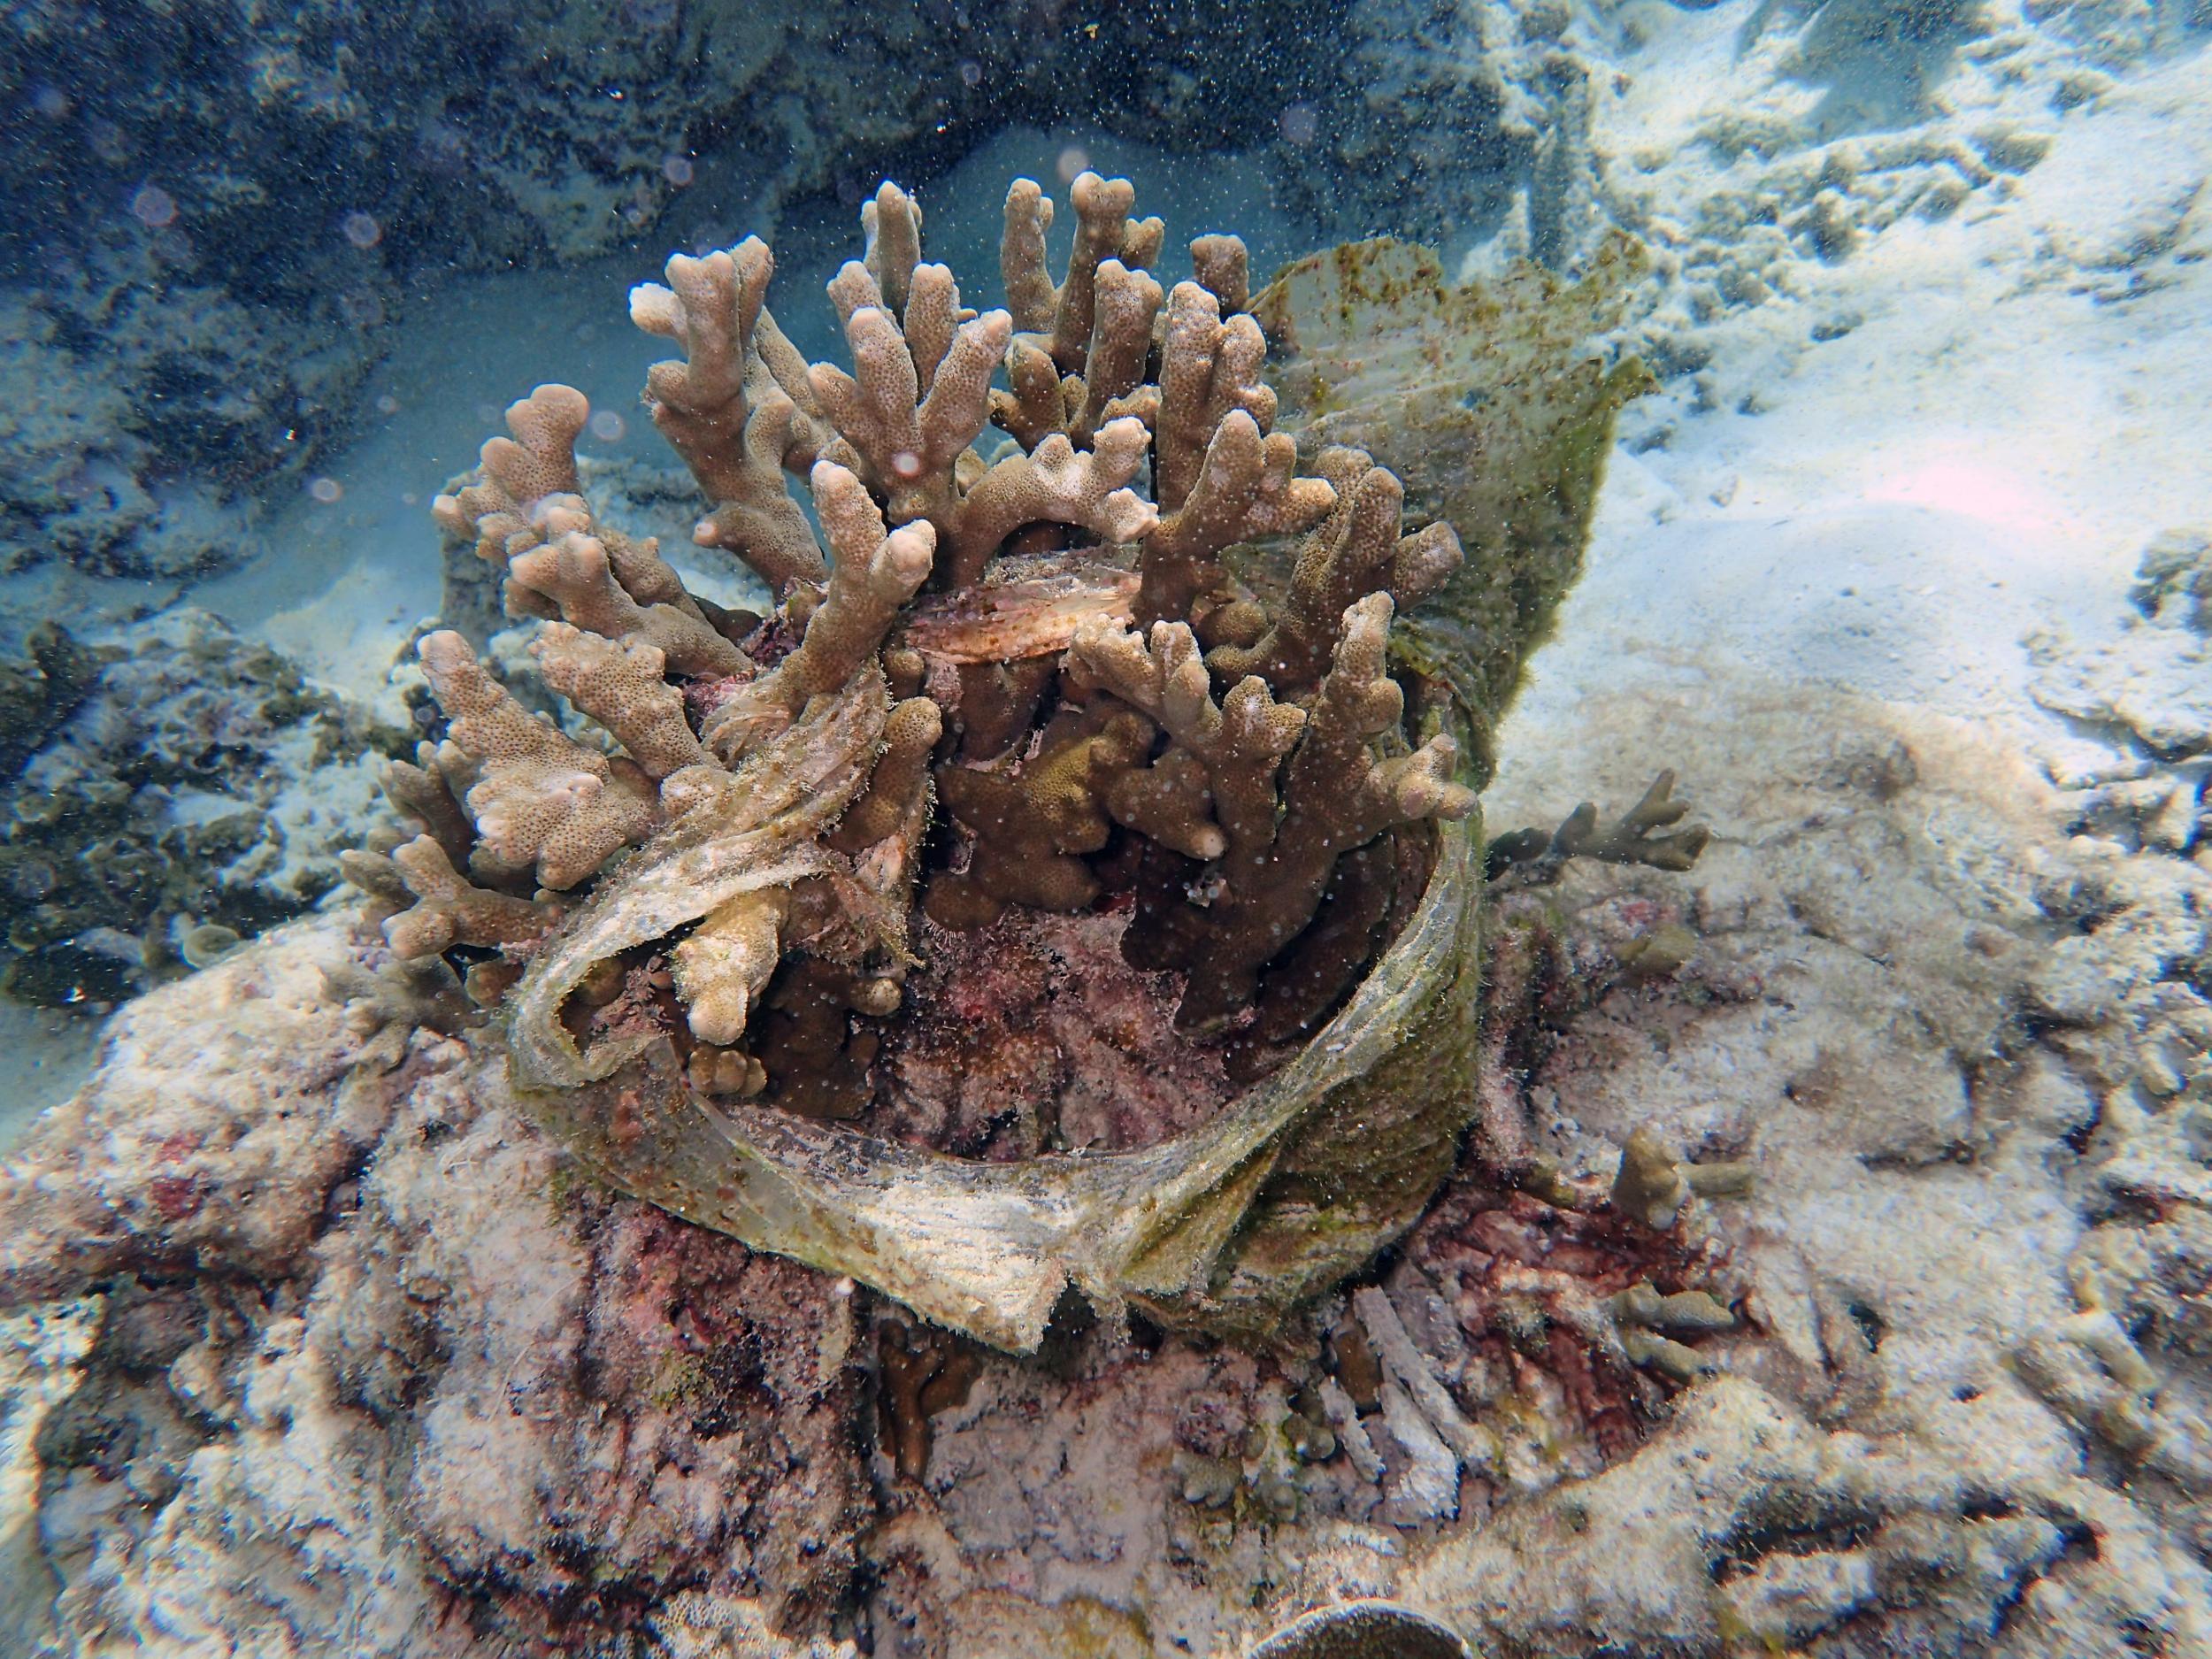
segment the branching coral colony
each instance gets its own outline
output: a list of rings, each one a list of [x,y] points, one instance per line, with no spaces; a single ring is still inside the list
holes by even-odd
[[[545,681],[613,741],[579,738],[526,710],[451,632],[425,637],[419,655],[449,729],[388,785],[422,833],[351,863],[401,958],[469,961],[472,994],[504,1003],[515,1080],[555,1130],[618,1185],[756,1243],[858,1275],[988,1340],[1028,1347],[1064,1283],[1224,1324],[1344,1272],[1408,1221],[1444,1171],[1463,1111],[1417,1109],[1375,1168],[1312,1149],[1341,1133],[1313,1103],[1393,1121],[1344,1080],[1420,1030],[1445,1093],[1472,1050],[1469,835],[1473,807],[1442,686],[1392,664],[1393,618],[1453,578],[1463,551],[1448,523],[1405,531],[1400,480],[1357,449],[1325,449],[1304,475],[1268,385],[1241,242],[1210,234],[1191,244],[1194,276],[1166,291],[1152,274],[1164,227],[1131,219],[1132,186],[1086,173],[1073,184],[1074,247],[1060,282],[1047,271],[1051,203],[1025,179],[1008,192],[1002,251],[1006,309],[966,308],[949,269],[922,261],[918,207],[890,183],[863,210],[867,250],[828,284],[854,365],[805,365],[764,305],[772,259],[760,241],[666,265],[667,283],[633,290],[632,319],[684,353],[651,369],[646,402],[710,503],[695,539],[743,560],[776,595],[768,617],[723,611],[689,594],[653,543],[614,532],[581,495],[572,446],[588,411],[574,389],[541,386],[483,449],[480,481],[436,503],[440,520],[504,572],[510,613],[543,618],[532,648]],[[1017,958],[1052,917],[1105,919],[1129,979],[1155,995],[1165,1036],[1222,1087],[1269,1079],[1210,1130],[1124,1159],[1035,1158],[1017,1169],[960,1161],[835,1125],[894,1108],[880,1057],[915,1009],[928,960],[974,938]],[[1419,915],[1418,972],[1362,1016],[1377,1048],[1328,1071],[1287,1065]],[[1241,580],[1249,549],[1300,537],[1280,580]],[[1083,976],[1080,949],[1056,947],[1049,972]],[[821,534],[785,487],[804,477]],[[1421,902],[1447,876],[1457,902]]]

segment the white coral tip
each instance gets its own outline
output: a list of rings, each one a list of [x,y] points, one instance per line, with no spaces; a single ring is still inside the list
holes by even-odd
[[[671,338],[679,337],[681,325],[681,308],[675,293],[662,285],[649,282],[637,284],[631,288],[628,300],[630,316],[634,325],[645,332]]]

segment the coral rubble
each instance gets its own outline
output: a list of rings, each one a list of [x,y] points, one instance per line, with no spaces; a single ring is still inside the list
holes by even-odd
[[[296,667],[268,648],[246,642],[211,614],[188,610],[119,633],[114,644],[84,645],[51,628],[33,636],[29,663],[0,670],[16,753],[0,785],[7,820],[0,839],[0,988],[19,1000],[60,1006],[111,1004],[202,964],[241,940],[308,910],[339,883],[341,851],[379,818],[374,770],[403,735],[303,680]]]
[[[1632,255],[1623,248],[1571,291],[1538,275],[1489,300],[1431,288],[1439,311],[1350,362],[1300,273],[1255,297],[1241,242],[1213,234],[1192,243],[1194,280],[1162,286],[1160,220],[1132,219],[1133,187],[1086,173],[1073,181],[1074,247],[1056,276],[1044,255],[1054,206],[1028,180],[1008,191],[1000,260],[1008,308],[974,311],[946,267],[924,262],[919,205],[888,183],[864,208],[866,250],[828,284],[853,367],[804,363],[764,303],[774,264],[760,240],[669,264],[630,296],[633,320],[684,353],[651,369],[646,401],[705,498],[694,540],[742,560],[772,596],[766,615],[724,611],[688,593],[654,541],[621,534],[585,498],[572,447],[589,414],[580,393],[547,384],[512,408],[476,480],[436,503],[440,521],[503,573],[509,614],[542,619],[531,649],[544,683],[587,720],[572,729],[530,712],[448,631],[419,651],[446,727],[387,787],[421,833],[358,854],[349,866],[403,958],[449,956],[483,1002],[501,1003],[517,1081],[555,1129],[609,1179],[707,1224],[887,1288],[933,1318],[1000,1342],[1033,1346],[1062,1284],[1212,1325],[1253,1324],[1352,1268],[1406,1223],[1448,1165],[1464,1096],[1414,1069],[1460,1076],[1471,1062],[1475,797],[1495,721],[1578,563],[1606,430],[1638,373],[1579,362]],[[1194,1078],[1220,1109],[1171,1134],[1128,1095],[1087,1145],[1151,1148],[1143,1161],[958,1165],[926,1140],[962,1114],[900,1096],[927,1083],[925,985],[966,1021],[1013,1005],[925,968],[973,933],[997,956],[1051,946],[1074,1000],[1111,984],[1129,1015],[1103,1045]],[[1317,419],[1332,372],[1338,427],[1400,438],[1428,476],[1450,444],[1485,441],[1484,485],[1439,490],[1409,530],[1402,481]],[[1302,388],[1315,476],[1278,419],[1263,317]],[[1471,384],[1541,369],[1554,389],[1511,413],[1467,414]],[[1048,1152],[1077,1121],[1049,1083],[1028,1106],[1027,1153]],[[1040,1075],[1087,1069],[1065,1036],[1045,1039]],[[840,1120],[878,1120],[924,1143],[858,1140]],[[1438,622],[1401,650],[1402,612],[1426,603]],[[1054,918],[1118,918],[1085,936]],[[1364,1125],[1348,1151],[1326,1125]]]

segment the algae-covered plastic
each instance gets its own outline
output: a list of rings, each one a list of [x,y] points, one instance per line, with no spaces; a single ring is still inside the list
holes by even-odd
[[[1479,813],[1434,824],[1425,888],[1407,923],[1346,1002],[1290,1060],[1191,1132],[1137,1151],[1050,1153],[1016,1164],[968,1161],[763,1105],[706,1097],[689,1087],[674,1041],[655,1035],[580,1054],[560,1019],[565,1000],[596,964],[692,923],[740,892],[788,882],[809,867],[810,840],[863,787],[888,703],[880,679],[870,673],[821,698],[741,766],[724,816],[680,820],[618,867],[544,947],[514,995],[508,1024],[517,1087],[547,1125],[611,1183],[693,1220],[886,1291],[932,1319],[1008,1349],[1033,1348],[1068,1286],[1108,1309],[1133,1305],[1166,1325],[1263,1335],[1287,1309],[1356,1270],[1413,1221],[1451,1166],[1475,1103],[1484,859]],[[1270,334],[1285,419],[1310,445],[1351,438],[1402,473],[1426,516],[1452,524],[1471,557],[1407,631],[1397,671],[1431,727],[1452,733],[1476,783],[1487,776],[1493,729],[1579,565],[1614,411],[1645,384],[1640,366],[1609,364],[1591,346],[1639,254],[1624,241],[1573,288],[1530,267],[1486,288],[1449,288],[1425,251],[1393,242],[1362,244],[1301,263],[1252,302]]]

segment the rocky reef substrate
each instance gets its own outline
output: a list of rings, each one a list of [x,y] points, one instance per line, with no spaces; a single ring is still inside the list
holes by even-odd
[[[2193,1082],[2161,1096],[2141,1056],[2200,1079],[2207,1037],[2191,1020],[2208,879],[2171,853],[2063,836],[2064,802],[1966,728],[1869,703],[1804,701],[1740,684],[1609,710],[1612,738],[1647,733],[1691,767],[1717,841],[1691,876],[1581,865],[1503,908],[1528,949],[1489,1018],[1517,1056],[1509,1097],[1539,1145],[1600,1191],[1637,1131],[1698,1162],[1749,1160],[1748,1195],[1689,1202],[1662,1228],[1453,1184],[1400,1253],[1249,1354],[1064,1312],[1042,1354],[1018,1360],[931,1334],[852,1285],[752,1253],[582,1181],[508,1101],[499,1059],[337,917],[294,926],[127,1010],[93,1082],[22,1148],[5,1186],[15,1559],[59,1586],[53,1651],[216,1650],[281,1629],[299,1647],[401,1654],[590,1648],[647,1636],[670,1652],[978,1654],[1087,1643],[1106,1653],[1232,1652],[1305,1608],[1386,1593],[1502,1651],[1617,1646],[1716,1655],[1752,1639],[1824,1654],[2185,1652],[2207,1627],[2200,1300],[2211,1240]],[[1701,1325],[1678,1297],[1694,1284],[1722,1313]]]

